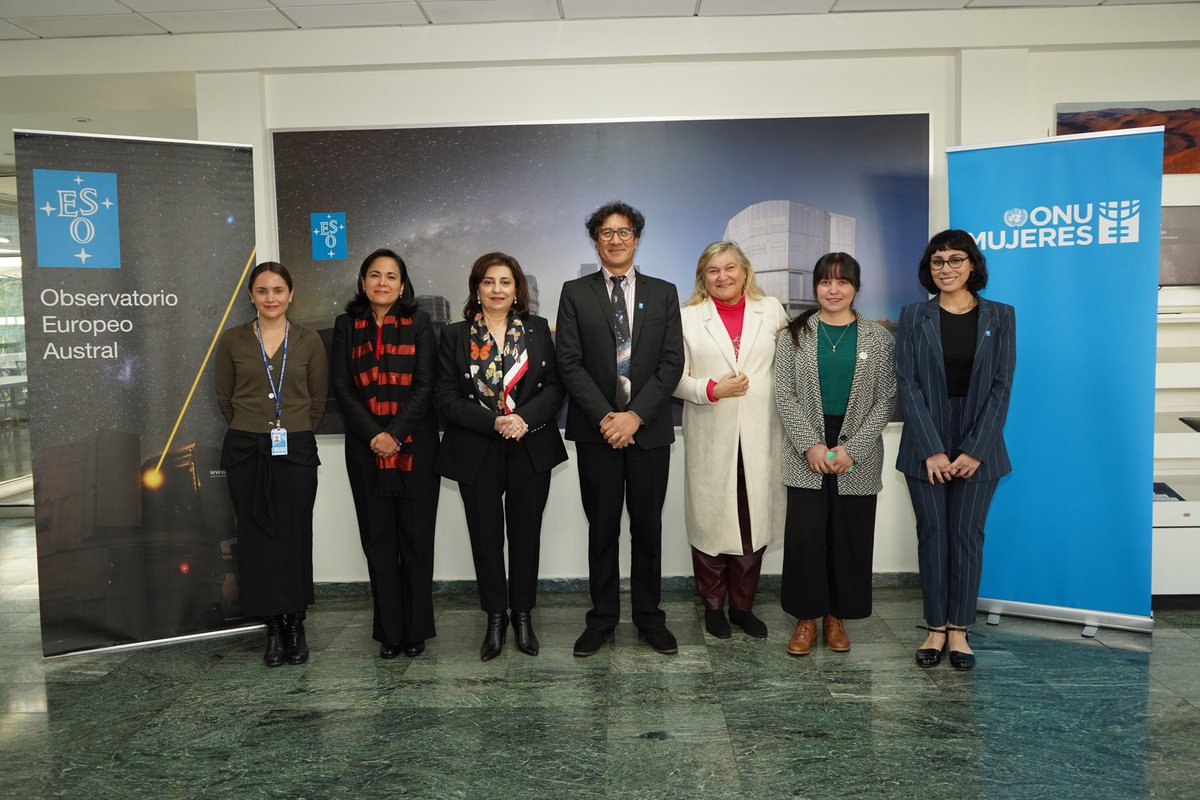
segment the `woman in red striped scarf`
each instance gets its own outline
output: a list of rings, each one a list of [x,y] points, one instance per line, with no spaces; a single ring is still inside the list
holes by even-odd
[[[440,479],[432,470],[438,443],[438,426],[432,400],[437,368],[435,339],[429,315],[417,309],[407,267],[398,254],[385,248],[369,254],[360,267],[358,291],[334,325],[331,365],[334,393],[345,423],[345,456],[363,550],[368,563],[374,607],[373,637],[380,642],[380,657],[418,656],[435,633],[432,597],[434,534]]]
[[[568,459],[555,418],[565,395],[558,379],[555,351],[546,319],[530,314],[528,282],[516,259],[497,251],[480,256],[471,269],[464,320],[447,327],[441,335],[436,403],[446,425],[436,464],[439,474],[458,481],[466,515],[482,608],[487,614],[487,628],[481,648],[481,660],[489,661],[501,653],[511,609],[517,648],[527,655],[537,655],[539,647],[530,616],[536,600],[541,525],[553,467]],[[506,520],[509,563],[507,586],[504,559]]]

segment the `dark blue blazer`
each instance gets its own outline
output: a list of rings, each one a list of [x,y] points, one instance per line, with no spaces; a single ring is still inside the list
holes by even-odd
[[[615,330],[611,298],[601,269],[563,284],[560,295],[556,334],[560,378],[569,396],[565,438],[580,442],[603,443],[599,428],[600,422],[608,413],[617,410],[615,399],[617,384]],[[674,442],[674,424],[670,408],[674,391],[683,372],[684,353],[682,329],[677,290],[672,283],[636,272],[635,299],[632,311],[631,399],[627,408],[638,415],[644,424],[635,434],[635,445],[643,449],[666,446]]]
[[[928,301],[909,305],[902,309],[897,336],[896,357],[897,390],[904,421],[896,468],[912,478],[927,479],[924,459],[943,451],[952,459],[964,451],[982,462],[970,481],[996,480],[1012,470],[1002,431],[1007,414],[1015,366],[1015,309],[1010,305],[979,298],[978,333],[962,428],[956,438],[950,428],[950,411],[942,345],[938,301],[936,297]],[[957,452],[950,452],[948,443],[955,438],[961,439]]]

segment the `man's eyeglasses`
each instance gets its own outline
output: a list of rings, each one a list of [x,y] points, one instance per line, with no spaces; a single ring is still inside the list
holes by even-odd
[[[936,257],[930,259],[930,265],[931,269],[936,271],[948,267],[954,270],[960,270],[965,262],[969,260],[967,257],[959,256],[953,256],[948,259],[944,259]]]
[[[615,235],[622,241],[628,241],[633,237],[634,233],[633,229],[628,227],[623,227],[619,228],[603,228],[598,231],[598,239],[605,241],[611,241]]]

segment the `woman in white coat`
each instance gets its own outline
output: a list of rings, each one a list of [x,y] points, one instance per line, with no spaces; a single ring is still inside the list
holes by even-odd
[[[786,509],[786,495],[782,482],[782,429],[774,401],[773,372],[776,333],[789,322],[781,303],[758,289],[750,262],[737,244],[720,240],[707,246],[698,260],[694,293],[681,312],[685,349],[685,368],[674,395],[684,400],[685,472],[685,515],[697,589],[704,602],[706,631],[720,639],[731,636],[730,620],[752,637],[765,638],[767,626],[751,612],[765,549],[781,535]],[[727,600],[731,611],[727,620],[724,609]]]

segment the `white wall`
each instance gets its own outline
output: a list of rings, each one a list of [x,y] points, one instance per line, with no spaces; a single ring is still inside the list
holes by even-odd
[[[753,18],[636,20],[156,37],[31,42],[6,42],[0,52],[0,76],[89,74],[99,62],[110,72],[195,72],[198,138],[255,145],[259,259],[278,256],[269,133],[276,129],[483,124],[487,123],[928,112],[931,122],[931,231],[947,223],[945,147],[1048,135],[1056,102],[1200,99],[1199,5],[1186,5],[808,15]],[[338,441],[324,437],[317,517],[317,580],[365,580]],[[573,459],[555,472],[543,539],[542,572],[544,577],[586,576],[586,536]],[[875,569],[881,572],[916,571],[914,521],[901,477],[886,469],[877,525]],[[435,572],[443,579],[470,578],[473,574],[457,488],[443,481]],[[682,520],[682,458],[685,441],[674,445],[664,538],[664,575],[691,574]],[[1200,204],[1200,176],[1167,176],[1164,193],[1167,204]],[[885,447],[894,455],[900,431],[893,425],[885,434]],[[779,550],[767,556],[766,572],[780,570]]]

